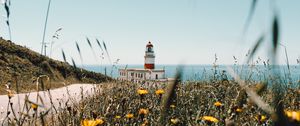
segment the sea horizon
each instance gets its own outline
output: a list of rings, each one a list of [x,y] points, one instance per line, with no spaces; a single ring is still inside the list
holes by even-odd
[[[247,65],[217,65],[216,70],[211,63],[211,65],[172,65],[160,64],[156,64],[154,69],[165,69],[165,73],[167,78],[174,78],[178,67],[181,66],[183,67],[183,71],[182,78],[183,81],[195,81],[210,80],[213,75],[216,71],[216,73],[219,78],[222,73],[222,70],[226,72],[225,74],[227,75],[229,80],[234,79],[225,71],[227,71],[228,67],[232,67],[237,74],[243,79],[251,79],[255,81],[263,81],[267,79],[271,70],[271,65],[270,67],[263,65],[253,65],[255,66]],[[105,74],[105,68],[106,70],[106,75],[107,75],[113,78],[117,78],[119,76],[118,71],[119,69],[130,68],[144,68],[143,64],[128,65],[118,64],[116,65],[88,65],[84,66],[84,68],[91,71],[100,73]],[[299,81],[300,77],[300,66],[298,65],[289,65],[290,71],[290,77],[293,82],[296,83]],[[287,65],[276,65],[282,78],[283,80],[287,80],[289,72]]]

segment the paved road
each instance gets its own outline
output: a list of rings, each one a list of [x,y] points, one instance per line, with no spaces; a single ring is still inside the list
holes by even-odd
[[[69,100],[69,96],[71,96],[74,101],[76,102],[80,100],[81,98],[81,87],[83,90],[84,97],[85,96],[94,92],[94,87],[96,87],[96,85],[90,84],[73,84],[68,86],[51,90],[50,90],[52,97],[53,102],[55,106],[59,106],[59,101],[67,101],[68,98]],[[13,103],[13,108],[17,114],[19,112],[19,108],[23,108],[24,103],[26,94],[27,95],[29,95],[28,99],[31,101],[36,102],[37,94],[37,92],[33,92],[29,93],[15,94],[14,97],[11,98],[11,102]],[[6,115],[7,111],[7,107],[8,105],[9,99],[7,95],[0,95],[0,124],[1,124]],[[44,104],[44,108],[50,108],[51,104],[50,103],[50,99],[48,93],[43,91],[40,91],[39,94],[43,100]],[[18,101],[20,101],[20,106],[22,107],[19,107]],[[42,104],[39,100],[38,104],[39,104],[43,105]],[[11,109],[8,110],[11,111]],[[11,114],[10,114],[11,116],[13,115]],[[70,95],[67,94],[69,93]],[[64,103],[66,102],[61,102]]]

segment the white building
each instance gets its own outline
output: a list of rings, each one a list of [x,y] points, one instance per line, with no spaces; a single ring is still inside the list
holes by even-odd
[[[165,75],[165,70],[163,69],[155,69],[155,56],[153,48],[153,46],[150,41],[146,46],[146,49],[144,59],[145,57],[144,69],[131,69],[133,68],[127,69],[128,68],[123,69],[119,69],[119,79],[121,80],[125,80],[139,83],[142,82],[150,81],[163,82],[167,81],[167,79]]]

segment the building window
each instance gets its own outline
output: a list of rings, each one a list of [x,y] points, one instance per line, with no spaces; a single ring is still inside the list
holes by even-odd
[[[143,78],[143,74],[141,74],[141,78]]]
[[[155,78],[158,79],[158,74],[156,74]]]
[[[132,78],[134,75],[134,73],[131,73]]]

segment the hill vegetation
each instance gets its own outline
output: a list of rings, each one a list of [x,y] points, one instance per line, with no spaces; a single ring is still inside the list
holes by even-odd
[[[74,83],[99,83],[112,79],[99,73],[97,73],[74,67],[65,62],[58,61],[42,55],[27,48],[19,45],[17,45],[10,41],[5,40],[0,38],[0,81],[1,85],[0,90],[1,93],[5,93],[5,84],[11,85],[12,89],[13,89],[17,92],[27,92],[34,88],[35,88],[34,82],[36,81],[38,77],[42,75],[46,75],[48,79],[41,79],[41,81],[47,80],[47,84],[43,85],[42,89],[47,89],[51,88],[60,87],[67,84]]]

